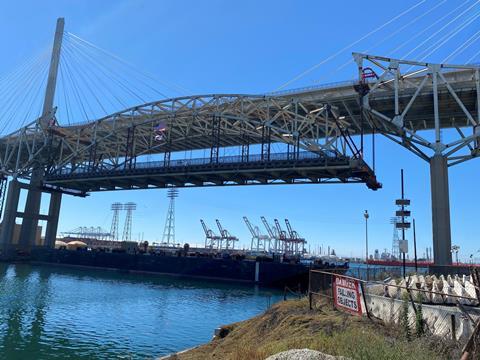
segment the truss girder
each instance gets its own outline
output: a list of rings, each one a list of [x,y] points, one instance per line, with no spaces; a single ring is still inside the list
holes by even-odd
[[[293,98],[235,95],[207,95],[166,100],[136,107],[87,124],[65,127],[54,125],[43,131],[36,126],[36,122],[0,140],[1,167],[4,173],[20,177],[28,175],[33,160],[46,165],[51,173],[66,167],[74,169],[78,167],[93,166],[97,168],[116,166],[120,167],[133,157],[166,152],[168,139],[168,152],[185,150],[207,149],[212,147],[212,119],[218,119],[219,132],[216,147],[242,146],[247,136],[250,145],[262,143],[262,129],[268,127],[271,142],[284,143],[315,152],[329,151],[346,156],[346,148],[340,135],[339,126],[347,127],[349,123],[335,118],[327,103],[311,100],[300,101]],[[167,137],[161,140],[156,139],[155,128],[161,122],[166,124]]]
[[[423,130],[442,128],[470,128],[476,131],[464,131],[461,140],[449,144],[441,151],[455,149],[462,143],[468,143],[458,149],[470,151],[461,158],[455,158],[455,163],[478,154],[478,67],[433,65],[355,54],[358,63],[369,61],[382,65],[382,78],[368,81],[369,91],[361,104],[353,83],[324,88],[266,96],[230,94],[192,96],[162,100],[134,107],[91,122],[63,127],[54,122],[46,129],[41,128],[36,121],[21,129],[0,139],[0,170],[6,175],[17,177],[28,177],[35,161],[44,164],[49,172],[55,173],[61,169],[91,166],[98,169],[124,166],[134,158],[144,155],[199,149],[210,149],[212,145],[211,120],[219,118],[220,132],[217,147],[243,146],[247,137],[249,145],[262,144],[262,130],[269,128],[270,141],[287,144],[313,152],[332,151],[345,156],[348,150],[341,130],[349,135],[360,134],[362,129],[361,112],[362,104],[368,115],[363,125],[363,133],[369,133],[374,129],[397,138],[399,142],[410,147],[417,146],[420,154],[422,146],[439,151],[441,147],[420,135]],[[394,69],[397,64],[427,68],[409,77]],[[161,142],[155,138],[155,127],[161,122],[166,123],[167,134]],[[437,73],[436,86],[430,81],[433,73]],[[436,107],[432,98],[436,87]],[[134,138],[128,138],[134,128]]]
[[[480,134],[480,87],[479,66],[471,65],[462,66],[458,65],[426,63],[388,58],[355,53],[354,57],[359,68],[360,86],[364,91],[362,98],[362,108],[370,120],[370,126],[375,126],[388,137],[402,145],[427,161],[434,155],[446,156],[450,166],[477,156],[479,152],[478,141]],[[377,70],[377,78],[366,82],[365,75],[366,68],[370,72]],[[444,136],[443,131],[449,128],[457,129],[457,136]],[[431,135],[423,131],[432,130]]]

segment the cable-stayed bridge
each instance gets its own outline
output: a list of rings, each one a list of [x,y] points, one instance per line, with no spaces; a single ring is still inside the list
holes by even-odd
[[[34,242],[38,220],[47,220],[45,246],[53,246],[56,236],[62,194],[85,196],[88,192],[130,189],[200,186],[295,184],[334,182],[362,182],[375,191],[381,187],[375,176],[374,167],[366,162],[364,135],[381,134],[401,145],[429,163],[431,171],[434,256],[437,264],[451,264],[450,218],[448,188],[448,167],[478,156],[479,146],[480,102],[479,67],[475,65],[449,65],[394,59],[357,53],[352,56],[358,69],[358,80],[324,86],[259,95],[226,94],[183,96],[145,103],[84,123],[61,124],[58,120],[59,109],[54,106],[58,72],[69,69],[61,66],[64,19],[58,20],[42,111],[37,119],[0,138],[0,170],[3,176],[5,204],[0,240],[4,254],[17,249],[28,250]],[[23,218],[19,245],[11,244],[16,218]],[[41,193],[51,193],[49,214],[40,214]],[[25,212],[18,211],[20,189],[28,190]],[[8,178],[12,179],[5,195],[5,185]],[[98,105],[102,107],[102,98],[96,97]]]

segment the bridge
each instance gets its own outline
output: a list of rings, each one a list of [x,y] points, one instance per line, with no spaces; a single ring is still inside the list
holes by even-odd
[[[19,249],[28,250],[33,245],[38,220],[47,220],[45,246],[53,246],[56,237],[62,194],[85,196],[90,192],[115,190],[205,186],[342,183],[364,183],[373,191],[382,187],[375,177],[375,167],[367,164],[363,138],[367,134],[382,134],[426,161],[431,169],[432,221],[435,264],[451,264],[451,246],[448,180],[448,168],[479,156],[480,88],[479,66],[473,65],[435,64],[354,53],[353,57],[358,70],[358,79],[354,81],[260,95],[234,94],[213,94],[171,98],[139,105],[90,122],[63,126],[56,117],[55,92],[63,38],[64,20],[60,18],[57,23],[42,114],[39,118],[0,139],[0,171],[3,176],[2,195],[5,199],[0,239],[3,255]],[[19,245],[13,245],[11,241],[17,217],[23,219]],[[41,193],[51,193],[48,214],[40,214]],[[22,189],[28,191],[25,212],[18,212],[19,193]],[[221,155],[224,149],[236,149],[240,155],[230,156]],[[186,158],[181,152],[193,152],[194,157]],[[7,193],[5,186],[10,179]],[[442,131],[449,133],[442,137]]]

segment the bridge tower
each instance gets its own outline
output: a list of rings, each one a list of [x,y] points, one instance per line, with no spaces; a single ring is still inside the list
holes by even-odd
[[[61,192],[52,191],[51,193],[48,215],[40,215],[40,206],[42,194],[43,181],[45,170],[44,165],[39,158],[33,165],[29,184],[19,182],[15,176],[10,182],[5,206],[4,217],[0,237],[0,242],[2,246],[3,255],[7,254],[11,248],[16,220],[17,217],[22,218],[22,222],[18,247],[23,250],[28,250],[34,245],[37,234],[38,220],[47,220],[44,246],[54,247],[56,238],[61,201],[62,196]],[[45,95],[41,117],[37,121],[37,126],[43,131],[47,130],[50,125],[54,123],[55,119],[55,110],[54,103],[56,84],[59,66],[61,49],[64,29],[64,19],[60,17],[57,21]],[[27,190],[27,198],[24,212],[18,212],[18,207],[20,192],[21,189]]]

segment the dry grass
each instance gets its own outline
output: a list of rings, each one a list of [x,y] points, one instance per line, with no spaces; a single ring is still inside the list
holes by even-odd
[[[411,342],[406,342],[396,328],[383,325],[364,318],[356,317],[333,310],[331,305],[319,301],[317,308],[313,310],[308,310],[308,301],[304,299],[284,302],[277,304],[263,314],[246,321],[229,325],[230,332],[225,338],[216,340],[172,358],[183,360],[215,359],[236,360],[262,360],[270,355],[283,351],[296,348],[309,348],[333,355],[340,355],[355,359],[381,360],[414,359],[418,360],[447,359],[456,358],[453,347],[440,346],[439,341],[429,338],[417,339]]]

